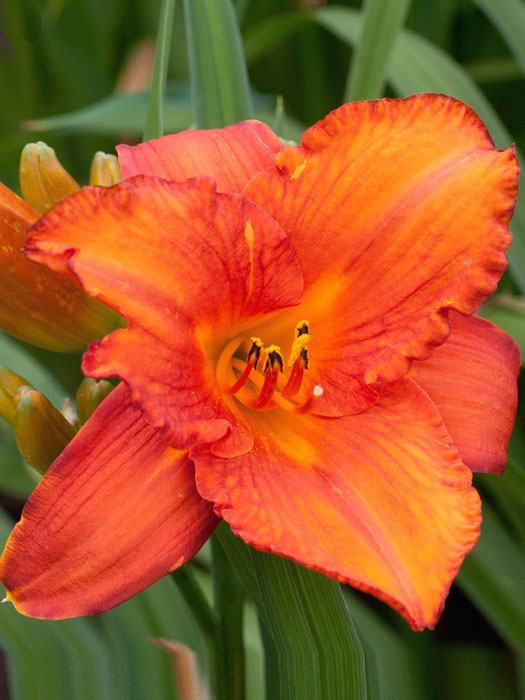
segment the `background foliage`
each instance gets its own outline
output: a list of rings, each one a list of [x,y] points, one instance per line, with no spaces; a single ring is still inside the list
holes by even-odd
[[[256,572],[248,583],[262,620],[260,633],[254,606],[249,602],[245,621],[249,698],[263,697],[263,669],[270,697],[313,697],[330,662],[315,669],[303,661],[318,649],[317,635],[336,661],[350,647],[349,672],[353,688],[344,689],[341,697],[420,698],[525,698],[525,435],[522,402],[511,444],[509,468],[501,479],[483,476],[476,479],[485,500],[483,533],[479,544],[466,561],[435,632],[413,635],[399,617],[381,604],[345,588],[349,620],[341,634],[329,614],[339,593],[317,586],[319,618],[306,620],[292,610],[286,590],[309,590],[312,579],[301,570],[264,555],[249,563],[246,549],[236,551],[238,570]],[[421,91],[444,92],[465,100],[485,119],[498,146],[525,148],[525,3],[520,0],[390,0],[320,2],[292,0],[236,0],[235,9],[241,28],[256,113],[285,138],[298,139],[301,130],[347,99],[410,94]],[[0,180],[16,190],[20,149],[27,141],[46,140],[81,183],[86,181],[93,151],[112,151],[115,143],[139,141],[146,124],[149,74],[161,3],[150,0],[4,0],[0,5]],[[195,649],[204,666],[203,641],[173,580],[168,577],[116,610],[96,618],[50,623],[23,619],[9,605],[0,609],[0,644],[5,655],[0,693],[15,698],[126,698],[177,697],[168,655],[150,643],[149,636],[173,637]],[[0,335],[0,363],[24,376],[59,406],[80,382],[79,358],[40,351]],[[510,265],[497,295],[481,312],[511,333],[525,352],[525,211],[520,204],[516,215]],[[188,67],[181,2],[176,5],[164,119],[166,132],[186,128],[194,123],[188,80]],[[0,427],[0,537],[5,538],[35,480],[21,462],[8,427]],[[264,589],[259,578],[284,565],[288,574],[280,596]],[[205,592],[210,593],[209,558],[205,549],[193,567]],[[306,695],[285,688],[300,682]]]

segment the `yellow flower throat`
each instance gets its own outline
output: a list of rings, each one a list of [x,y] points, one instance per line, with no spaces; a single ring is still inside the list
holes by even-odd
[[[278,345],[265,346],[261,338],[252,336],[244,360],[237,356],[239,349],[246,345],[246,339],[239,337],[235,338],[224,348],[217,365],[217,377],[222,393],[229,396],[234,396],[246,407],[257,410],[268,410],[278,406],[290,412],[301,413],[311,410],[314,401],[323,394],[323,390],[319,385],[315,385],[312,391],[303,403],[296,403],[294,399],[303,385],[304,372],[308,370],[308,345],[312,338],[309,332],[309,322],[304,320],[296,324],[295,335],[288,361],[289,372],[285,372],[283,356]]]

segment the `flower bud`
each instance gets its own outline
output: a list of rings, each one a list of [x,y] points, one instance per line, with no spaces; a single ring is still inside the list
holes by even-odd
[[[53,405],[39,392],[27,386],[19,389],[14,398],[16,409],[14,422],[15,436],[18,448],[26,462],[43,475],[56,458],[75,435],[75,429]]]
[[[117,157],[113,155],[98,151],[94,156],[91,164],[90,175],[90,185],[110,186],[120,182],[122,178]]]
[[[79,185],[63,167],[58,160],[54,150],[41,141],[36,143],[27,144],[22,151],[20,163],[20,185],[23,198],[41,214],[47,211],[59,201],[79,189]]]
[[[112,391],[113,387],[109,381],[103,380],[98,381],[94,379],[86,377],[81,383],[76,395],[76,403],[77,415],[80,425],[84,424],[107,395]]]
[[[14,400],[19,388],[31,386],[24,378],[4,367],[0,367],[0,416],[12,424],[14,424],[16,409]]]

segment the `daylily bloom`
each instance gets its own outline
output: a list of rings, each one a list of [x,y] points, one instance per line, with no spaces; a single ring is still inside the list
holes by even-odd
[[[46,211],[63,198],[79,189],[78,185],[57,159],[54,150],[43,143],[27,144],[22,154],[20,166],[20,183],[24,200],[0,183],[0,307],[0,328],[25,341],[51,350],[70,352],[84,349],[90,340],[103,336],[115,327],[117,318],[114,312],[92,298],[75,284],[48,269],[29,260],[21,254],[28,228]],[[96,155],[93,163],[98,162],[103,154]],[[103,184],[92,178],[93,184]]]
[[[501,473],[515,410],[519,354],[513,340],[493,325],[471,315],[494,290],[504,269],[519,171],[513,149],[496,150],[482,122],[465,104],[441,95],[419,95],[408,99],[353,103],[337,109],[305,133],[300,147],[287,147],[264,125],[253,120],[220,130],[188,131],[118,151],[125,181],[110,188],[85,187],[56,206],[31,229],[27,244],[28,257],[64,274],[127,318],[128,326],[91,345],[83,360],[84,373],[95,378],[119,377],[124,381],[106,398],[42,479],[6,545],[0,572],[9,598],[24,615],[57,618],[100,612],[118,604],[191,558],[223,517],[246,543],[284,556],[371,593],[395,607],[416,630],[435,625],[454,576],[480,533],[480,501],[471,484],[472,470]]]

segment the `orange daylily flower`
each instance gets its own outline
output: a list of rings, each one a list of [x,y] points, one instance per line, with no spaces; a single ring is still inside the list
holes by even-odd
[[[222,517],[246,543],[284,556],[371,593],[395,607],[416,630],[435,625],[455,574],[480,533],[480,502],[471,484],[471,470],[501,473],[515,410],[519,353],[511,337],[472,313],[495,288],[505,266],[509,222],[515,202],[518,168],[513,149],[496,151],[481,120],[466,106],[446,96],[420,95],[407,99],[346,104],[307,131],[300,146],[287,149],[265,125],[252,121],[219,130],[190,131],[118,150],[124,182],[108,189],[87,187],[50,210],[31,230],[26,247],[30,258],[64,274],[127,318],[128,326],[91,345],[84,358],[84,373],[97,378],[116,376],[124,381],[106,398],[37,486],[7,544],[0,567],[7,595],[21,613],[46,619],[103,612],[192,558]]]
[[[27,145],[22,154],[20,169],[20,183],[24,200],[0,183],[0,266],[2,270],[0,277],[0,328],[25,341],[51,350],[68,352],[84,350],[90,340],[103,336],[115,327],[117,319],[115,313],[87,294],[77,285],[41,265],[36,264],[21,255],[27,231],[40,215],[66,196],[78,190],[79,186],[61,165],[52,149],[42,143]]]

